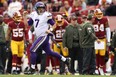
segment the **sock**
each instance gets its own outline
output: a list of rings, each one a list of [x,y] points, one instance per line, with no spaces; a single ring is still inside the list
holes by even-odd
[[[64,63],[66,60],[66,58],[62,56],[61,59]]]
[[[35,69],[35,65],[33,63],[31,66],[32,69]]]
[[[16,68],[16,67],[12,67],[12,71],[17,69]]]
[[[99,56],[100,55],[96,54],[96,65],[98,69],[99,67]]]
[[[22,62],[22,60],[21,62],[22,57],[17,57],[17,65],[21,66]]]
[[[17,55],[13,55],[12,58],[12,70],[16,70],[17,62]]]
[[[17,67],[17,71],[20,71],[21,69],[21,67]]]
[[[104,56],[100,56],[100,60],[99,58],[100,62],[100,66],[104,66],[105,64],[105,58],[104,60],[105,57]]]

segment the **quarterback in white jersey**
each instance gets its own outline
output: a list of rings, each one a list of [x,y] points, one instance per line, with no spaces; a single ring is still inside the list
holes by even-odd
[[[49,24],[53,25],[54,23],[52,19],[52,14],[48,12],[44,12],[43,14],[37,15],[39,14],[35,11],[31,13],[30,16],[31,19],[28,21],[30,26],[31,25],[33,24],[36,36],[38,37],[42,36],[46,36],[48,34],[46,32],[49,28]],[[33,23],[32,24],[32,22],[33,22]]]
[[[27,24],[31,26],[31,25],[34,26],[35,34],[37,38],[32,45],[30,49],[31,54],[30,59],[31,57],[31,70],[30,68],[31,73],[34,73],[35,69],[36,59],[36,55],[37,55],[36,53],[37,49],[41,49],[45,51],[46,53],[46,54],[56,57],[64,62],[69,66],[70,66],[70,58],[66,58],[61,55],[57,53],[52,51],[50,48],[49,39],[49,35],[51,35],[50,32],[52,29],[49,29],[49,24],[54,26],[55,24],[54,20],[52,18],[52,14],[48,12],[45,11],[45,4],[42,2],[37,2],[35,5],[35,12],[32,12],[30,16],[30,18],[28,22],[27,21],[25,14],[24,15],[24,20],[25,24]]]

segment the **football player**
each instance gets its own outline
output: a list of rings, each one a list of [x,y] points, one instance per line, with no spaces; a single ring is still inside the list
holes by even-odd
[[[53,50],[58,53],[64,55],[62,56],[68,57],[68,51],[64,51],[63,49],[62,42],[62,37],[65,31],[65,28],[68,24],[68,22],[62,17],[63,16],[58,14],[55,18],[56,23],[56,27],[54,31],[55,39],[55,40],[57,44],[54,44],[53,48],[54,46]],[[64,63],[60,62],[60,74],[63,74],[65,72],[65,68]]]
[[[33,71],[31,72],[35,71],[35,69],[36,59],[35,59],[37,55],[36,56],[36,51],[37,49],[41,49],[45,51],[46,53],[46,54],[56,57],[64,62],[69,66],[70,63],[68,62],[70,61],[69,58],[65,58],[65,57],[57,53],[52,51],[50,48],[49,39],[49,35],[47,34],[50,34],[53,30],[55,27],[55,23],[53,19],[52,18],[52,14],[46,11],[45,8],[45,4],[42,2],[37,2],[35,5],[35,11],[30,14],[30,18],[28,22],[27,23],[26,13],[25,11],[24,18],[25,24],[33,25],[34,26],[35,34],[35,35],[37,38],[32,45],[30,49],[31,53],[31,67],[30,71]],[[52,28],[49,29],[49,24],[52,25],[53,25]]]
[[[13,18],[12,16],[13,21],[10,22],[9,25],[7,33],[7,41],[9,41],[10,40],[10,36],[11,36],[11,44],[12,58],[12,74],[16,74],[20,73],[21,69],[21,58],[23,57],[24,51],[24,39],[25,27],[26,27],[24,23],[23,21],[22,23],[22,17],[19,11],[15,11],[13,14]]]
[[[108,18],[104,16],[103,17],[103,13],[100,9],[96,9],[94,13],[95,17],[94,24],[93,22],[95,32],[97,37],[98,37],[98,40],[99,38],[104,45],[104,48],[102,49],[97,48],[96,51],[96,61],[97,65],[96,68],[99,69],[100,74],[103,75],[104,75],[103,67],[105,64],[105,60],[104,59],[106,52],[107,46],[111,45],[110,44],[110,38],[111,34],[110,29],[108,22]],[[98,72],[97,70],[96,72]]]

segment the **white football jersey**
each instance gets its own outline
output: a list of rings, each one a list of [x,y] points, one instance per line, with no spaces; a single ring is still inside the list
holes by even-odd
[[[49,19],[52,19],[52,14],[48,12],[44,12],[44,13],[40,15],[39,16],[35,10],[34,12],[32,12],[29,16],[31,19],[32,17],[34,29],[35,30],[35,34],[37,38],[41,36],[46,36],[47,35],[46,31],[48,30],[49,26],[49,24],[47,23]]]

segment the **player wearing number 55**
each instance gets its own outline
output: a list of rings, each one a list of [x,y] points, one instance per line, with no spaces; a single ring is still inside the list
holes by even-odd
[[[11,36],[11,45],[10,43],[12,54],[12,74],[16,74],[20,73],[21,69],[21,58],[23,57],[24,51],[24,37],[25,29],[26,25],[25,27],[23,20],[22,22],[22,17],[19,11],[15,11],[14,13],[13,11],[13,16],[12,17],[13,21],[10,22],[9,25],[7,33],[7,37],[6,40],[9,41]]]

